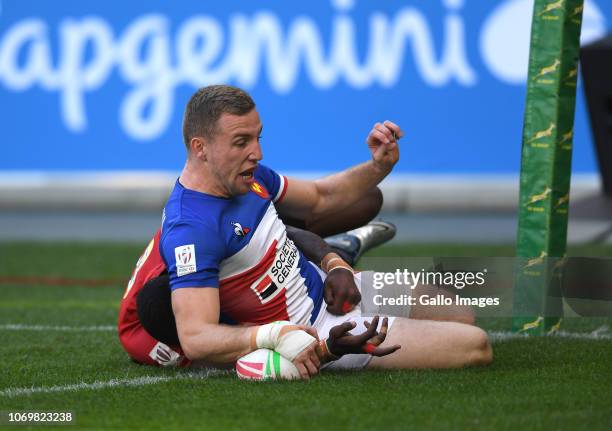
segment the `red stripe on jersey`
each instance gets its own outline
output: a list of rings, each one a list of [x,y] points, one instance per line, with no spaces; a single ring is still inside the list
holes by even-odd
[[[265,324],[270,322],[282,320],[285,321],[289,320],[289,316],[287,311],[286,294],[286,290],[284,287],[280,293],[275,296],[272,300],[262,305],[257,298],[257,302],[253,301],[253,308],[247,310],[243,308],[244,312],[235,312],[233,317],[237,318],[242,323],[247,322],[253,324]],[[257,319],[253,319],[254,315],[256,315]]]
[[[257,279],[263,275],[272,264],[276,256],[276,251],[277,241],[274,240],[264,256],[260,261],[251,268],[241,273],[226,278],[220,281],[220,287],[226,289],[233,289],[241,286],[253,284]]]
[[[283,187],[283,189],[279,197],[275,202],[276,203],[280,203],[283,199],[286,193],[288,185],[288,181],[286,177],[283,175],[284,182]]]
[[[262,303],[261,298],[250,288],[251,284],[242,285],[244,284],[237,285],[230,289],[222,284],[219,291],[220,299],[221,311],[228,316],[238,324],[263,324],[280,320],[289,320],[289,316],[287,306],[286,289],[284,288],[266,303]]]
[[[249,270],[227,278],[220,281],[219,293],[220,297],[221,311],[240,324],[250,323],[255,324],[262,324],[280,320],[289,320],[287,305],[286,289],[284,288],[272,298],[266,302],[262,304],[261,294],[270,286],[273,281],[268,275],[257,284],[256,289],[259,295],[250,287],[269,270],[277,256],[277,241],[274,240],[261,260]]]

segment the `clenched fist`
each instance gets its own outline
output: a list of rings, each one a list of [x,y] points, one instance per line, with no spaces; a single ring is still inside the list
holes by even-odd
[[[399,159],[399,151],[398,140],[404,135],[399,126],[387,120],[382,123],[376,123],[368,135],[366,142],[372,155],[372,159],[377,168],[384,172],[389,172]]]

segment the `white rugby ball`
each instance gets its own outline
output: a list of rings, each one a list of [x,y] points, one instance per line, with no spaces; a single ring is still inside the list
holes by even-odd
[[[235,367],[238,377],[242,379],[251,380],[280,379],[299,379],[300,377],[298,370],[293,363],[275,351],[263,348],[252,352],[240,358],[237,362]]]

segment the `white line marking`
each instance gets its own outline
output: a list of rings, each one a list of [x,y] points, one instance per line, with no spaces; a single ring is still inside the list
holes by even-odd
[[[80,326],[63,326],[41,325],[15,324],[0,324],[0,330],[17,331],[55,331],[78,332],[117,332],[117,327],[113,325]]]
[[[75,384],[51,386],[12,388],[7,388],[0,391],[0,397],[5,397],[10,398],[20,396],[27,396],[35,394],[44,393],[73,392],[84,390],[96,390],[117,387],[126,387],[141,386],[176,380],[187,379],[198,379],[202,380],[207,378],[212,375],[220,374],[229,372],[222,370],[211,370],[201,372],[183,373],[172,376],[143,376],[134,378],[114,379],[106,381],[98,381],[91,383],[87,383],[83,382]]]
[[[26,324],[0,324],[0,331],[4,330],[9,331],[54,331],[77,332],[117,332],[117,327],[113,325],[77,326],[30,325]],[[589,333],[583,333],[560,331],[552,335],[553,337],[573,339],[602,340],[612,340],[612,334],[609,327],[605,325]],[[529,338],[529,335],[507,331],[489,331],[488,333],[492,342],[496,342],[514,339],[518,339]]]
[[[114,379],[107,381],[98,381],[91,383],[81,383],[61,386],[18,388],[8,388],[1,391],[0,395],[6,397],[13,397],[23,395],[30,395],[38,393],[71,392],[86,389],[94,390],[114,387],[119,386],[138,386],[151,384],[171,380],[171,377],[153,376],[145,376],[131,379]]]
[[[13,388],[0,389],[0,397],[10,398],[20,396],[27,396],[39,393],[73,392],[81,390],[96,390],[117,387],[126,387],[141,386],[182,379],[205,379],[212,375],[228,374],[232,371],[210,369],[200,372],[182,373],[172,376],[145,376],[133,378],[115,379],[90,383],[81,382],[76,384],[52,386]],[[71,327],[65,326],[20,325],[0,325],[0,329],[19,330],[48,330],[71,331],[104,331],[115,330],[114,326]],[[594,340],[612,340],[612,334],[607,326],[603,326],[589,333],[576,333],[560,331],[549,337],[556,338]],[[514,339],[527,339],[531,336],[524,334],[519,334],[507,331],[488,331],[492,343]]]
[[[585,333],[560,331],[548,336],[552,338],[577,339],[586,340],[612,340],[612,334],[607,326],[605,325],[589,333]],[[516,333],[508,331],[489,331],[488,334],[493,343],[514,339],[526,339],[531,338],[528,334],[520,333]]]

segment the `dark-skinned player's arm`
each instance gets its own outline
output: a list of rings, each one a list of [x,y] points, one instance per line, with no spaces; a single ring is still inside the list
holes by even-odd
[[[175,317],[180,344],[186,356],[191,360],[200,360],[216,364],[231,364],[244,355],[260,348],[268,348],[276,351],[294,363],[302,378],[307,379],[317,373],[321,363],[316,353],[317,335],[314,328],[298,325],[283,325],[275,323],[249,327],[236,327],[219,324],[220,309],[219,292],[218,288],[195,287],[193,288],[180,288],[172,291],[172,306]]]
[[[361,295],[355,283],[353,268],[336,253],[331,248],[323,239],[314,233],[290,226],[286,226],[288,237],[294,241],[296,245],[304,254],[308,260],[320,266],[323,271],[328,274],[324,282],[324,299],[327,305],[327,309],[331,314],[342,315],[353,309],[361,300]]]
[[[369,149],[372,156],[371,160],[335,174],[319,179],[311,181],[288,178],[288,186],[283,200],[276,205],[278,212],[283,216],[301,220],[307,220],[316,219],[328,214],[340,211],[355,203],[369,190],[380,183],[390,172],[399,159],[399,147],[397,142],[403,135],[399,126],[389,121],[382,123],[376,123],[366,140]]]
[[[326,256],[327,255],[333,252],[330,246],[317,234],[292,226],[286,225],[287,236],[292,240],[308,260],[320,266],[321,263]]]

